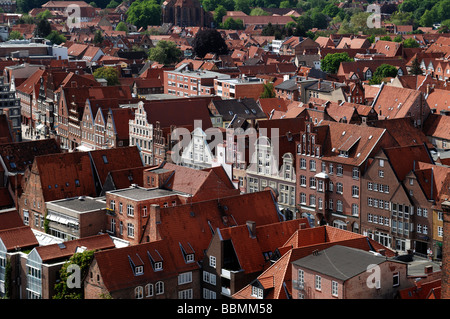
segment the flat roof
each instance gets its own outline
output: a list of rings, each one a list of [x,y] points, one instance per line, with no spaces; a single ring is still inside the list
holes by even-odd
[[[77,197],[59,200],[48,202],[47,204],[51,210],[51,206],[58,206],[75,211],[80,213],[98,210],[106,208],[105,203],[95,198],[82,196],[81,197]]]
[[[163,197],[174,195],[187,195],[181,192],[170,190],[163,189],[159,188],[145,188],[137,186],[132,187],[118,190],[108,191],[107,193],[115,194],[134,200],[145,200]]]

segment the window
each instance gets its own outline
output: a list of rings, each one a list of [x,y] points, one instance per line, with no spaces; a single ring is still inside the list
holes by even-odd
[[[338,295],[338,282],[334,281],[332,281],[332,296],[333,296],[337,297]]]
[[[210,267],[216,268],[216,257],[212,256],[210,256],[209,259],[209,263]]]
[[[187,289],[185,290],[179,291],[178,294],[178,299],[193,299],[193,290],[191,289]]]
[[[127,207],[127,215],[131,217],[135,216],[134,215],[134,207],[132,205],[128,204]]]
[[[131,223],[127,223],[127,233],[128,237],[134,237],[134,225]]]
[[[306,187],[306,176],[302,175],[300,177],[300,185],[304,187]]]
[[[352,216],[358,216],[359,214],[359,206],[356,204],[352,204]]]
[[[438,226],[437,228],[438,234],[439,237],[443,237],[443,227],[442,226]]]
[[[259,298],[257,299],[262,299],[263,297],[263,289],[262,289],[258,287],[252,286],[252,296]]]
[[[315,195],[310,195],[310,200],[309,198],[310,202],[310,206],[316,206],[316,199]]]
[[[301,269],[299,269],[298,272],[298,278],[297,282],[300,289],[304,288],[304,271]]]
[[[309,185],[311,189],[312,188],[315,189],[316,187],[316,179],[314,177],[310,177]]]
[[[337,203],[336,211],[339,212],[343,212],[343,202],[340,200],[338,200]]]
[[[156,283],[155,286],[156,295],[163,294],[164,292],[164,283],[161,281],[160,281]]]
[[[343,167],[342,165],[338,165],[337,168],[337,175],[341,176],[342,174],[343,176]]]
[[[357,186],[352,186],[352,197],[359,197],[359,187]]]
[[[380,167],[384,167],[384,160],[382,159],[379,160],[379,165]]]
[[[301,193],[300,196],[300,203],[302,204],[306,204],[306,195],[305,193]]]
[[[315,275],[315,289],[317,290],[321,290],[321,276],[317,275]]]
[[[358,179],[359,177],[359,169],[355,167],[352,169],[352,176],[354,179]]]
[[[116,201],[112,200],[110,202],[110,209],[114,211],[115,211],[115,202]]]
[[[396,273],[394,273],[393,276],[393,287],[396,287],[400,285],[400,277],[398,272]]]
[[[378,174],[380,178],[383,178],[384,176],[384,171],[383,170],[379,170],[378,173],[380,174]]]
[[[314,160],[310,160],[310,170],[312,171],[316,171],[316,161]]]
[[[135,289],[135,298],[138,299],[142,299],[143,297],[143,287],[141,286],[137,287]]]
[[[342,194],[343,192],[343,184],[338,182],[336,185],[336,192]]]
[[[306,169],[306,159],[302,158],[300,161],[300,168],[302,169]]]
[[[212,285],[216,285],[216,276],[215,274],[204,271],[203,272],[203,281]]]
[[[179,285],[188,283],[192,282],[192,272],[186,272],[178,275],[178,283]]]

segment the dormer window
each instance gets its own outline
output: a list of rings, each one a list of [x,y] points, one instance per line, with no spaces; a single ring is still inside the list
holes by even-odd
[[[260,288],[255,286],[252,286],[252,296],[253,296],[259,299],[263,299],[263,289]]]
[[[156,249],[151,255],[150,252],[147,251],[148,256],[151,263],[154,271],[159,271],[163,270],[163,259],[162,257]]]
[[[144,271],[143,266],[139,266],[135,268],[135,275],[139,275],[143,274]]]
[[[160,270],[164,269],[163,268],[163,264],[162,261],[160,262],[155,262],[154,265],[154,269],[155,271]]]

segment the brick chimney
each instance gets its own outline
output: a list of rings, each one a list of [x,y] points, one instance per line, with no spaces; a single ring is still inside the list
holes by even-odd
[[[443,211],[443,235],[442,258],[441,293],[441,299],[450,299],[450,201],[447,200],[441,204]]]
[[[149,222],[147,230],[148,232],[149,241],[151,242],[156,241],[161,239],[161,237],[159,233],[158,226],[161,222],[160,210],[160,206],[157,204],[153,204],[150,206],[149,215]]]
[[[252,238],[255,238],[256,236],[256,232],[255,234],[256,228],[256,222],[254,221],[247,221],[246,224],[248,228],[249,232],[249,236]]]

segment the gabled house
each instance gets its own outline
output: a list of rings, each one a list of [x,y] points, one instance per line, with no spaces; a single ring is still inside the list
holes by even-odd
[[[201,299],[200,283],[201,279],[201,272],[198,265],[193,257],[194,253],[189,243],[185,243],[185,248],[181,243],[170,245],[164,240],[96,252],[85,281],[84,290],[86,299],[99,299],[106,296],[116,299]]]
[[[260,274],[270,266],[273,261],[271,256],[275,255],[275,250],[282,245],[300,228],[308,228],[309,226],[307,219],[301,218],[288,221],[281,222],[265,225],[258,225],[253,221],[247,221],[246,224],[232,227],[217,229],[206,252],[202,263],[203,277],[204,281],[203,286],[206,296],[210,297],[214,296],[218,299],[230,297],[235,293],[240,290],[252,281]]]
[[[329,224],[339,228],[359,232],[360,226],[361,198],[360,194],[361,184],[361,177],[365,174],[367,159],[384,146],[396,146],[397,144],[393,138],[387,134],[386,130],[367,126],[358,125],[327,121],[323,121],[317,126],[307,122],[306,129],[300,132],[300,139],[298,143],[296,152],[297,174],[296,195],[298,208],[301,216],[308,216],[313,219],[315,225]]]
[[[380,254],[375,255],[370,251],[349,247],[343,245],[336,245],[323,249],[291,262],[292,266],[292,280],[298,290],[298,294],[293,294],[293,299],[358,299],[362,298],[373,299],[392,299],[400,288],[408,284],[407,277],[407,264],[397,260],[387,258]],[[375,268],[381,275],[375,279],[374,284],[369,284],[373,272]],[[351,260],[351,266],[348,265]]]
[[[337,245],[356,248],[375,253],[383,253],[388,257],[394,256],[394,252],[366,237],[362,235],[329,226],[320,226],[311,228],[299,229],[281,246],[277,248],[272,258],[274,260],[273,264],[262,273],[253,281],[239,291],[232,295],[232,299],[287,299],[298,298],[302,292],[298,290],[302,288],[298,283],[297,275],[292,272],[292,262],[298,259],[310,255],[315,251],[322,250]]]
[[[388,119],[408,117],[412,119],[416,127],[422,127],[425,119],[427,118],[430,113],[430,108],[424,95],[422,92],[405,88],[401,88],[385,85],[382,84],[377,95],[371,105],[378,114],[379,119]]]

